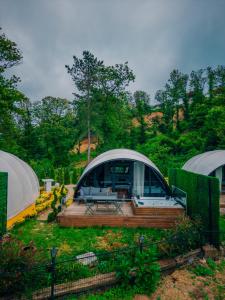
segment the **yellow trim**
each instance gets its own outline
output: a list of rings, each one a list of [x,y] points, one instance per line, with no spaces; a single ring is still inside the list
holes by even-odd
[[[12,228],[15,224],[16,223],[20,223],[24,221],[24,220],[27,216],[31,216],[36,215],[35,203],[32,204],[15,216],[8,220],[7,221],[7,229],[8,229]]]

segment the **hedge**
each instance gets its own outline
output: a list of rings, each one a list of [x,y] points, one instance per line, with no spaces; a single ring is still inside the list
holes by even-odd
[[[7,218],[7,198],[8,180],[8,173],[4,172],[0,172],[0,213],[0,237],[1,237],[5,234],[6,230]]]
[[[187,215],[193,218],[200,217],[203,225],[203,230],[207,232],[212,232],[207,235],[207,241],[217,246],[219,245],[219,211],[220,191],[219,182],[218,178],[214,177],[206,176],[198,174],[179,169],[169,169],[169,182],[170,186],[174,185],[187,193]]]

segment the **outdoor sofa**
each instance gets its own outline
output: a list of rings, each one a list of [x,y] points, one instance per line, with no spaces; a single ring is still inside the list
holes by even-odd
[[[115,200],[115,202],[118,198],[117,197],[117,193],[115,192],[111,192],[111,190],[110,188],[106,188],[94,187],[90,186],[92,187],[81,187],[79,191],[79,195],[77,198],[78,203],[80,203],[82,201],[86,202],[88,200],[96,201],[103,200],[107,200],[111,201]]]

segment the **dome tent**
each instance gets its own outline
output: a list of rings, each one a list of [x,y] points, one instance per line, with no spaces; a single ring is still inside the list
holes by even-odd
[[[126,198],[129,198],[133,195],[144,196],[149,197],[154,196],[158,197],[170,194],[170,190],[162,174],[152,161],[142,154],[133,150],[125,149],[112,149],[101,154],[94,159],[87,165],[82,174],[77,185],[75,196],[75,199],[78,191],[82,187],[95,187],[104,189],[105,187],[109,187],[114,191],[121,193],[125,193]]]
[[[225,150],[216,150],[212,151],[209,151],[195,156],[190,159],[186,162],[182,168],[183,169],[191,172],[209,176],[215,176],[219,178],[222,190],[223,188],[224,190],[225,180]]]
[[[7,220],[8,222],[26,210],[31,206],[34,205],[36,199],[39,195],[39,184],[38,179],[32,168],[26,163],[14,155],[0,150],[0,172],[8,172],[8,188],[7,211]]]

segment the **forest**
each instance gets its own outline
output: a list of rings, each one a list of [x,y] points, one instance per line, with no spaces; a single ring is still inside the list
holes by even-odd
[[[23,56],[18,45],[7,37],[1,29],[0,34],[0,149],[14,154],[26,161],[32,166],[40,178],[54,176],[54,170],[78,170],[80,165],[84,166],[90,159],[107,150],[115,148],[127,148],[136,150],[144,154],[152,160],[166,177],[169,168],[182,166],[191,157],[202,152],[217,149],[225,149],[225,66],[210,66],[185,74],[176,69],[172,70],[165,85],[152,96],[143,90],[138,90],[133,93],[129,92],[129,84],[135,80],[135,74],[129,67],[127,62],[109,66],[88,51],[73,57],[73,66],[65,65],[65,72],[68,72],[68,80],[72,80],[74,84],[74,89],[71,93],[72,101],[49,95],[38,101],[29,98],[20,91],[20,82],[24,80],[13,75],[13,70],[17,65],[22,63]],[[92,139],[96,144],[95,149],[88,148],[85,152],[81,152],[80,145],[85,138],[90,146]]]

